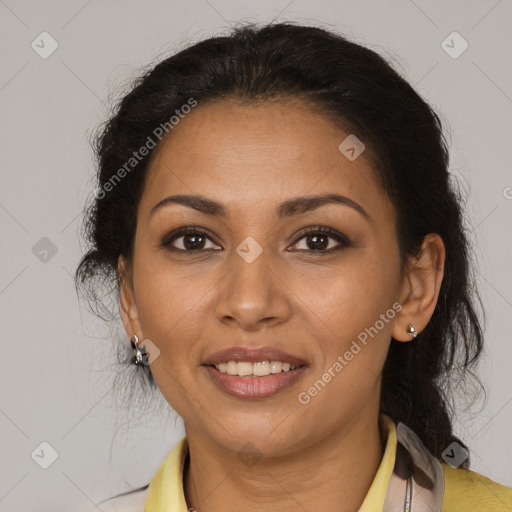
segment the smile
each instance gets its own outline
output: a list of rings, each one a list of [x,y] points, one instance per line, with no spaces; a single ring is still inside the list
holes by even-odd
[[[245,399],[259,399],[271,397],[295,384],[304,374],[307,368],[306,364],[292,368],[290,364],[277,361],[265,361],[253,363],[232,361],[216,365],[202,365],[215,385],[224,392],[235,397]]]

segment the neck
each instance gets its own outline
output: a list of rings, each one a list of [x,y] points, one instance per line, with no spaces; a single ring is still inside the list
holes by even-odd
[[[335,510],[340,512],[357,511],[361,506],[375,476],[384,452],[385,439],[379,429],[378,413],[371,418],[363,417],[353,424],[340,427],[334,434],[289,455],[281,457],[262,456],[245,465],[237,454],[220,446],[211,439],[185,426],[189,448],[189,458],[184,470],[184,491],[189,510],[200,512],[223,512],[234,503],[238,512],[251,512],[256,509],[263,512],[284,512],[300,510]]]

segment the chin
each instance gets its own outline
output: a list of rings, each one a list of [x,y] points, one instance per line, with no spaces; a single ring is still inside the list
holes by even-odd
[[[228,450],[239,453],[241,456],[245,454],[254,456],[258,455],[273,456],[277,457],[286,455],[294,451],[298,444],[304,442],[305,432],[301,430],[301,434],[300,439],[295,439],[290,436],[289,424],[285,426],[281,418],[273,423],[263,423],[255,419],[252,421],[245,417],[244,421],[223,422],[221,427],[214,432],[210,432],[210,436],[217,441],[219,445]]]

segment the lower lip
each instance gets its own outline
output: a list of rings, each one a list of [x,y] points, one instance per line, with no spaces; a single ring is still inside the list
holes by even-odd
[[[229,394],[238,398],[251,399],[267,398],[293,385],[303,374],[307,367],[301,366],[293,370],[276,374],[272,374],[263,377],[253,376],[235,376],[224,373],[211,366],[204,366],[213,381],[220,389]]]

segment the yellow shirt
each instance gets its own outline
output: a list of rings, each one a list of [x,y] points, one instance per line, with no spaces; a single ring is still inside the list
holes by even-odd
[[[455,469],[442,462],[445,482],[445,489],[441,512],[512,512],[512,489],[497,483],[475,472],[459,468]],[[175,445],[153,477],[149,486],[145,503],[144,512],[188,512],[184,496],[183,483],[183,464],[188,451],[188,443],[186,435]],[[381,512],[394,465],[397,445],[396,427],[393,421],[386,421],[388,435],[384,454],[376,474],[359,512]]]

